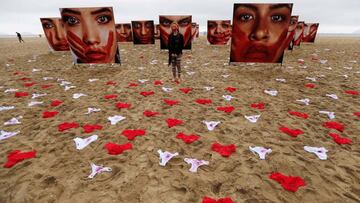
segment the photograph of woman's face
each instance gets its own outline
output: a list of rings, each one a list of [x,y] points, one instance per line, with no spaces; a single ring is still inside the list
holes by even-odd
[[[134,44],[153,44],[155,43],[154,34],[154,22],[152,21],[132,21],[133,36],[133,40]]]
[[[179,26],[179,32],[183,35],[184,39],[184,49],[191,49],[191,36],[192,24],[191,26],[192,20],[192,16],[161,16],[159,17],[160,27],[160,39],[161,49],[167,49],[168,45],[168,40],[169,36],[171,33],[171,29],[170,25],[174,22],[178,24]]]
[[[289,27],[287,36],[286,40],[284,44],[285,49],[286,47],[290,49],[288,50],[292,50],[292,45],[294,44],[292,44],[295,34],[298,20],[299,16],[291,16],[290,24]]]
[[[160,39],[160,25],[158,24],[155,25],[154,38],[156,39]]]
[[[292,4],[281,3],[281,4],[234,4],[232,38],[230,62],[252,62],[275,63],[281,63],[284,50],[283,44],[286,38],[288,31],[291,18]]]
[[[319,24],[317,23],[308,23],[304,24],[304,32],[302,40],[302,42],[309,42],[313,43],[315,40]]]
[[[208,26],[207,38],[209,43],[213,45],[226,45],[231,37],[231,21],[229,20],[209,20],[208,23],[207,28]]]
[[[75,57],[77,63],[112,63],[119,62],[117,51],[116,33],[114,21],[113,10],[111,7],[93,7],[89,8],[64,8],[60,9],[61,14],[70,48]]]
[[[300,46],[301,41],[302,41],[304,29],[304,23],[305,22],[301,21],[297,24],[296,28],[294,40],[294,46]]]
[[[196,23],[192,23],[191,26],[192,24],[191,36],[191,40],[194,40],[196,36]]]
[[[44,32],[50,47],[52,51],[68,51],[70,50],[64,29],[64,25],[61,19],[62,18],[40,18]]]
[[[131,24],[129,23],[125,23],[121,24],[116,24],[115,26],[116,30],[117,40],[119,42],[132,42],[132,35]]]

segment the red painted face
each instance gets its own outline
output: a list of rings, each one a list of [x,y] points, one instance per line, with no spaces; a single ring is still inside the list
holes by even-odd
[[[135,45],[136,44],[153,44],[154,42],[154,22],[152,21],[133,21],[132,24],[134,40]]]
[[[64,27],[63,23],[61,19],[62,18],[40,18],[44,32],[50,46],[54,51],[70,51],[68,43],[65,33],[63,26]]]
[[[294,42],[294,46],[299,46],[302,40],[304,31],[304,22],[298,22],[295,33]]]
[[[115,32],[116,34],[113,16],[112,8],[72,8],[70,9],[66,8],[61,10],[62,18],[65,24],[65,28],[70,47],[73,52],[81,63],[111,63],[115,62],[115,58],[117,47]]]
[[[191,43],[191,23],[192,17],[190,16],[160,16],[159,20],[160,22],[160,34],[161,42],[166,48],[168,45],[168,38],[172,31],[171,24],[171,23],[176,22],[179,26],[179,31],[184,37],[184,47],[189,46]]]
[[[290,44],[290,43],[294,38],[297,25],[298,19],[299,16],[291,16],[290,24],[289,27],[288,32],[285,43],[284,44],[284,49],[286,49]]]
[[[231,36],[231,24],[230,20],[218,20],[220,21],[210,20],[212,21],[208,21],[208,35],[207,37],[210,44],[217,45],[222,45],[227,44]]]
[[[318,24],[312,23],[306,23],[305,25],[303,37],[302,41],[305,42],[314,42],[316,35],[318,27]]]
[[[276,63],[280,61],[283,54],[283,44],[286,38],[290,21],[292,4],[236,4],[234,11],[232,39],[231,54],[231,62],[255,62]]]
[[[119,42],[131,42],[132,40],[131,24],[129,23],[125,23],[127,24],[116,24],[116,28],[117,40]]]

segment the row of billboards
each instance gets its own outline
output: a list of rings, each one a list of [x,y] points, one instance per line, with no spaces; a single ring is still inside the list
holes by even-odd
[[[71,51],[75,63],[120,63],[120,56],[117,42],[132,42],[136,44],[154,44],[156,39],[160,39],[160,46],[162,50],[168,48],[168,38],[171,33],[170,25],[175,21],[179,26],[179,31],[184,37],[184,49],[191,49],[192,41],[199,36],[199,24],[192,22],[192,15],[159,15],[159,24],[155,25],[153,20],[132,21],[131,23],[115,24],[114,16],[112,7],[92,7],[88,8],[60,8],[61,18],[40,18],[51,51]],[[231,43],[230,62],[247,62],[280,63],[283,59],[284,50],[288,49],[292,50],[294,46],[299,46],[301,42],[314,42],[319,24],[315,23],[306,23],[302,21],[298,21],[299,17],[291,15],[293,4],[288,3],[264,4],[240,3],[234,5],[232,25],[230,20],[209,20],[207,26],[207,39],[210,45],[225,45]]]

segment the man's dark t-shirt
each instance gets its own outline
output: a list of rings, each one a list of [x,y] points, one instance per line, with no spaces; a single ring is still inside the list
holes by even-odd
[[[169,35],[168,44],[169,54],[182,54],[182,51],[184,47],[184,39],[183,35],[179,33],[176,35],[174,35],[173,33]]]

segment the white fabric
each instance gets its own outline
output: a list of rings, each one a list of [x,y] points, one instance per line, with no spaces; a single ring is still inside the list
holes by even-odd
[[[213,131],[218,124],[220,124],[220,121],[202,121],[206,126],[209,131]]]
[[[278,92],[277,90],[264,90],[264,93],[268,94],[272,96],[277,96]]]
[[[297,100],[295,101],[300,102],[306,105],[309,105],[310,103],[310,99],[306,98],[304,99]]]
[[[166,92],[171,92],[173,89],[174,88],[162,87],[162,90]]]
[[[254,123],[256,123],[258,119],[259,119],[261,115],[257,115],[247,116],[246,115],[244,116],[249,122]]]
[[[86,94],[80,93],[75,93],[74,95],[73,93],[73,98],[76,99],[77,99],[83,96],[88,96]]]
[[[254,154],[258,154],[258,155],[261,160],[265,160],[267,154],[269,154],[273,151],[269,148],[270,149],[267,149],[263,147],[259,147],[257,146],[253,147],[249,146],[249,150]]]
[[[202,166],[203,165],[209,165],[209,162],[204,160],[200,160],[188,158],[185,158],[184,160],[186,163],[191,164],[191,169],[190,167],[189,171],[194,173],[197,172],[198,167]]]
[[[111,125],[115,125],[119,122],[125,119],[127,117],[125,117],[118,115],[114,115],[116,116],[108,117],[108,119],[111,123]]]
[[[71,89],[73,89],[77,87],[75,86],[65,86],[64,90],[67,91]]]
[[[32,101],[27,105],[30,107],[37,105],[43,104],[45,102],[37,101]]]
[[[47,81],[45,80],[51,80],[55,78],[51,77],[43,77],[43,80]]]
[[[231,101],[234,97],[230,95],[223,95],[222,97],[227,101]]]
[[[276,81],[285,83],[286,81],[286,79],[281,78],[277,78]]]
[[[210,91],[214,89],[215,88],[210,86],[206,86],[204,87],[206,91]]]
[[[93,135],[88,137],[83,139],[84,138],[81,138],[77,137],[73,139],[75,141],[76,149],[81,150],[88,146],[91,143],[97,140],[98,139],[98,135]]]
[[[94,82],[100,80],[96,78],[93,79],[88,79],[89,82]]]
[[[139,79],[138,81],[143,84],[147,82],[148,81],[150,80],[147,79]]]
[[[333,99],[337,100],[338,98],[339,97],[335,94],[327,94],[325,95]]]
[[[4,125],[15,125],[20,124],[22,123],[18,120],[24,117],[20,116],[16,118],[13,118],[5,122],[4,121]]]
[[[0,140],[3,140],[14,136],[18,134],[19,133],[21,132],[19,131],[13,132],[9,132],[1,130],[0,131]]]
[[[14,88],[10,88],[8,89],[7,89],[3,92],[7,93],[11,93],[16,92],[19,90]]]
[[[304,150],[308,152],[313,153],[321,160],[327,160],[327,154],[325,154],[329,151],[326,148],[322,147],[320,148],[316,147],[304,146]]]
[[[45,93],[41,94],[33,93],[32,95],[32,99],[39,98],[37,97],[42,97],[48,95]]]
[[[88,110],[88,112],[84,114],[89,114],[94,112],[98,112],[102,110],[99,108],[95,108],[89,107]]]
[[[334,119],[335,117],[335,113],[334,112],[324,111],[319,111],[320,114],[326,114],[327,115],[329,119]]]
[[[177,152],[173,153],[167,152],[169,151],[161,152],[163,151],[159,149],[157,152],[159,153],[160,159],[159,165],[160,164],[162,166],[166,166],[167,162],[171,160],[174,157],[180,155]]]
[[[314,77],[306,77],[307,80],[311,80],[312,82],[316,82],[316,78]]]
[[[15,109],[15,107],[13,106],[0,106],[0,111],[11,110],[11,109]]]
[[[87,177],[91,179],[93,178],[98,174],[104,172],[110,172],[113,170],[109,167],[105,167],[96,165],[92,163],[91,164],[91,170],[92,170],[91,174]]]

